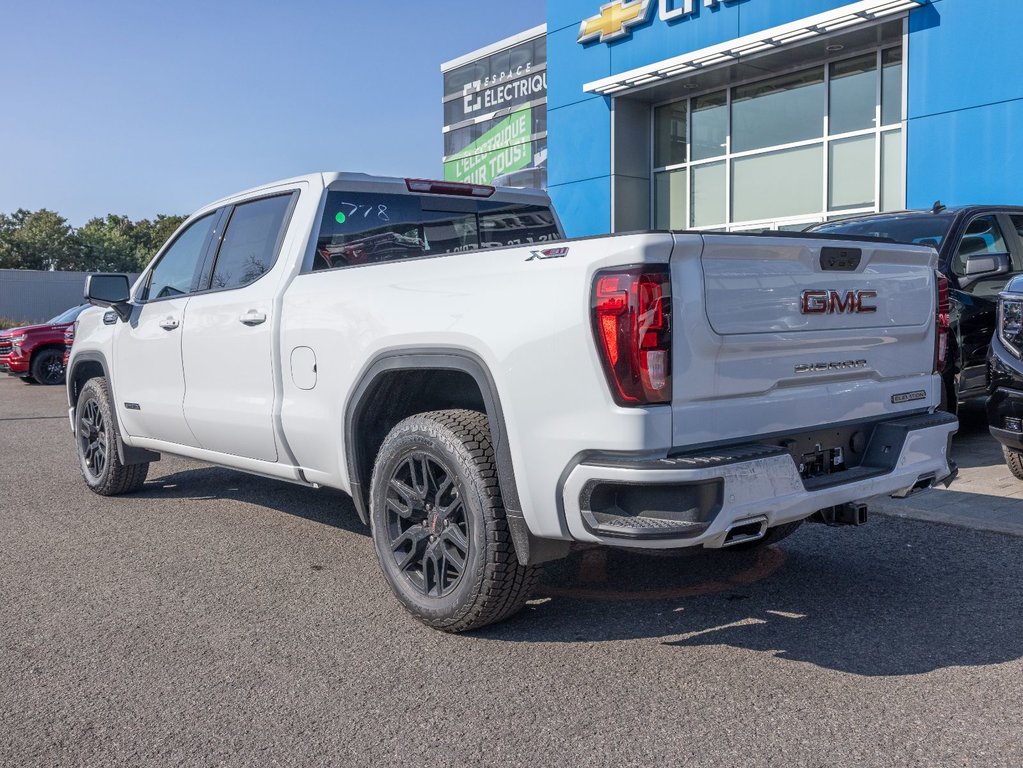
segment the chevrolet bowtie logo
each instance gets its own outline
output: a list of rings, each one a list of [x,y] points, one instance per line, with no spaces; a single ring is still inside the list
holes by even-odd
[[[630,29],[646,21],[651,0],[616,0],[602,5],[599,14],[583,21],[580,28],[578,43],[584,43],[596,40],[603,42],[610,42],[630,34]]]

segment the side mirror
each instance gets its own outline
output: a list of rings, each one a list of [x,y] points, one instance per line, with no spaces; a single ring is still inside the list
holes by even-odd
[[[95,306],[112,308],[123,321],[127,321],[131,314],[129,281],[127,276],[122,274],[93,274],[86,277],[84,297],[87,302]]]
[[[998,254],[986,254],[971,256],[967,258],[964,271],[966,276],[973,277],[1002,274],[1009,272],[1009,260],[1008,255]]]

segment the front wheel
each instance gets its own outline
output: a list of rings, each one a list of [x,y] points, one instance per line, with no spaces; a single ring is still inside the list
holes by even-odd
[[[64,383],[65,377],[65,371],[63,363],[63,350],[45,349],[35,354],[30,365],[32,377],[39,383],[45,385],[59,385]]]
[[[124,494],[140,489],[144,484],[149,468],[149,463],[125,465],[121,462],[117,449],[117,426],[111,403],[108,387],[104,378],[93,378],[86,383],[79,396],[75,413],[75,433],[81,472],[89,488],[98,495],[111,496]]]
[[[516,555],[504,511],[487,417],[481,413],[465,410],[448,410],[420,414],[403,420],[388,434],[379,452],[373,471],[370,510],[372,535],[382,571],[394,594],[411,614],[426,625],[448,632],[470,631],[503,620],[523,608],[541,572],[537,566],[521,566]]]
[[[1003,452],[1006,463],[1011,473],[1018,479],[1023,480],[1023,454],[1003,446]]]

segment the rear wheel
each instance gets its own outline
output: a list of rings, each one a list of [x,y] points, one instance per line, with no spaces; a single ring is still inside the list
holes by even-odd
[[[31,377],[41,384],[48,385],[58,385],[64,383],[65,377],[65,371],[63,363],[63,351],[54,349],[44,349],[34,355],[31,364]]]
[[[370,515],[373,540],[384,575],[396,597],[414,617],[427,625],[450,633],[474,630],[509,617],[522,608],[540,576],[540,567],[521,565],[515,553],[502,502],[488,420],[484,414],[465,410],[449,410],[420,414],[401,421],[383,441],[373,472]]]
[[[1003,452],[1007,466],[1012,474],[1018,479],[1023,480],[1023,454],[1020,453],[1003,446]]]
[[[753,541],[737,544],[726,548],[733,551],[748,551],[764,547],[778,542],[792,535],[802,524],[804,520],[800,520],[784,524],[769,528],[763,538]]]
[[[76,440],[81,471],[88,487],[98,495],[113,496],[132,492],[142,487],[148,473],[149,463],[125,465],[120,461],[117,449],[117,425],[105,378],[92,378],[82,388],[75,411],[76,427]]]

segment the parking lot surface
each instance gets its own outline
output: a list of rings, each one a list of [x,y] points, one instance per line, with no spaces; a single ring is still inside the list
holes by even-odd
[[[550,567],[536,600],[515,619],[470,636],[448,636],[422,627],[402,613],[379,574],[371,542],[344,494],[285,485],[170,457],[154,465],[144,492],[115,500],[96,497],[81,483],[60,390],[2,379],[0,391],[0,765],[358,765],[1019,766],[1023,756],[1023,539],[989,531],[877,515],[861,530],[806,526],[779,546],[756,553],[713,552],[657,557],[588,549]],[[973,428],[963,439],[983,441],[983,430]]]

